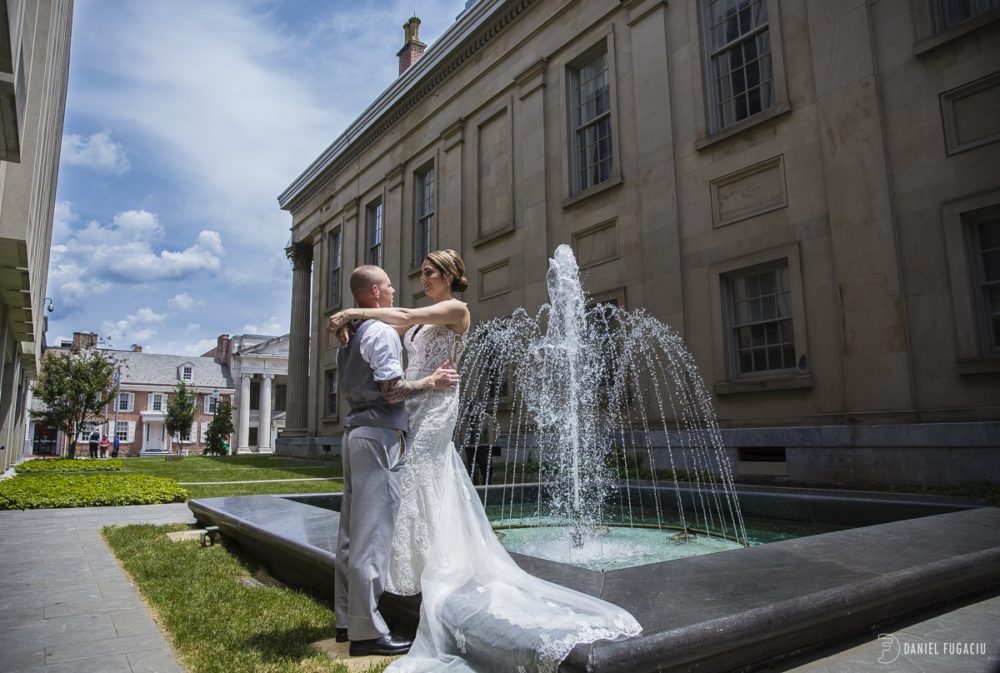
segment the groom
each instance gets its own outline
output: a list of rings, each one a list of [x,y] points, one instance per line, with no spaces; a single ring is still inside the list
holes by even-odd
[[[377,606],[384,588],[389,554],[400,494],[400,470],[403,466],[408,419],[403,401],[405,394],[418,390],[416,386],[403,380],[402,351],[399,337],[395,330],[384,322],[369,319],[355,324],[356,331],[337,356],[339,389],[351,408],[346,417],[342,454],[344,483],[336,557],[335,592],[335,612],[338,641],[350,640],[351,656],[405,654],[413,642],[391,633]],[[393,303],[394,289],[388,276],[381,267],[366,265],[353,270],[350,279],[350,287],[358,308],[390,308]],[[450,369],[438,369],[425,384],[437,389],[457,386],[457,373]]]

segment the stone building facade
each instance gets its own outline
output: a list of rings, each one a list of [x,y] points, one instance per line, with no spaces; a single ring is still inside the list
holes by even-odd
[[[272,336],[245,334],[231,337],[225,335],[219,336],[219,346],[212,352],[218,360],[227,364],[235,385],[234,413],[235,439],[235,453],[273,453],[277,434],[285,428],[288,368],[288,335]]]
[[[52,306],[45,297],[57,180],[67,89],[73,0],[0,0],[0,474],[10,468],[25,451],[26,415],[29,382],[37,370],[44,350],[45,309]]]
[[[455,247],[466,259],[471,286],[465,296],[476,322],[507,314],[521,305],[532,311],[546,300],[546,260],[560,242],[572,244],[593,298],[646,309],[681,333],[702,371],[739,474],[765,474],[800,481],[904,481],[952,483],[979,479],[1000,480],[1000,69],[1000,3],[941,0],[694,0],[481,0],[475,3],[278,197],[292,216],[293,289],[289,359],[289,412],[280,452],[309,454],[339,445],[341,411],[335,388],[336,343],[324,330],[329,314],[351,301],[345,280],[351,268],[371,260],[390,272],[400,305],[420,304],[419,263],[426,249]]]

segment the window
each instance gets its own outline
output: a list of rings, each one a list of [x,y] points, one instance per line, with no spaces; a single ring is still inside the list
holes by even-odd
[[[573,153],[572,163],[573,177],[573,192],[580,192],[610,179],[612,174],[612,162],[611,102],[609,79],[608,54],[605,44],[601,53],[594,55],[577,67],[570,67],[572,105]]]
[[[149,410],[154,411],[164,411],[166,405],[165,402],[165,394],[154,393],[149,395]]]
[[[756,269],[727,277],[730,350],[733,374],[740,377],[791,371],[795,369],[795,346],[787,261],[780,266],[767,269]]]
[[[768,17],[768,0],[701,0],[703,41],[706,57],[706,66],[710,131],[714,133],[728,127],[770,107],[773,101],[774,88]]]
[[[218,403],[220,399],[217,395],[205,395],[204,402],[204,413],[208,415],[214,415],[217,409]]]
[[[327,295],[327,306],[336,307],[341,305],[341,269],[342,247],[342,234],[339,228],[330,233],[329,238],[329,253],[328,272]]]
[[[384,207],[380,198],[366,206],[366,232],[367,249],[365,257],[365,263],[383,267]],[[338,272],[339,270],[339,253],[338,255]]]
[[[129,412],[133,411],[134,405],[134,393],[122,392],[118,395],[117,407],[117,411],[124,412]]]
[[[250,391],[249,408],[256,411],[260,411],[260,380],[255,378],[256,379],[251,380]]]
[[[129,425],[127,421],[117,421],[115,424],[115,435],[119,440],[121,442],[126,442],[128,438]]]
[[[84,421],[81,427],[80,434],[78,437],[78,441],[85,442],[89,441],[89,437],[95,428],[99,427],[99,423],[92,421]]]
[[[949,29],[969,19],[984,13],[992,9],[1000,8],[1000,0],[932,0],[931,4],[934,32],[941,32]]]
[[[275,384],[273,400],[273,410],[279,412],[286,411],[287,385],[285,384]]]
[[[599,385],[603,388],[613,387],[616,381],[616,365],[620,360],[620,355],[622,344],[622,326],[620,322],[620,309],[624,300],[616,295],[592,299],[587,306],[588,323],[592,324],[603,345],[601,356]]]
[[[324,416],[333,418],[337,416],[337,393],[338,389],[337,380],[337,373],[335,369],[325,371],[325,385],[324,408]]]
[[[415,219],[413,267],[419,267],[428,253],[434,250],[435,242],[434,212],[435,198],[435,175],[433,166],[416,173],[414,198],[415,202]]]
[[[991,355],[1000,355],[1000,207],[972,217],[970,232],[972,248],[974,282],[984,354]]]
[[[193,377],[193,367],[189,366],[184,366],[182,369],[182,374],[181,379],[184,381],[191,381]]]

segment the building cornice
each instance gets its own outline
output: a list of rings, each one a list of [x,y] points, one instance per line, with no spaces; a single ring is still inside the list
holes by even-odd
[[[432,45],[418,62],[401,75],[278,197],[280,208],[293,211],[320,190],[418,103],[425,98],[469,60],[479,53],[522,13],[541,0],[480,0],[462,14],[454,24]]]

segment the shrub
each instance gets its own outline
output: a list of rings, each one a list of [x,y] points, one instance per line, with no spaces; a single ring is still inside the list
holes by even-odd
[[[69,473],[98,472],[117,472],[123,470],[124,462],[120,459],[104,459],[100,460],[82,459],[32,459],[15,466],[16,474]]]
[[[189,493],[173,479],[137,474],[81,474],[77,475],[55,474],[20,475],[0,482],[0,509],[24,509],[155,504],[186,501]]]

